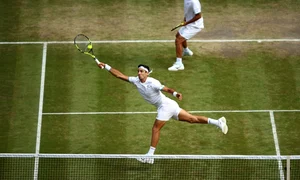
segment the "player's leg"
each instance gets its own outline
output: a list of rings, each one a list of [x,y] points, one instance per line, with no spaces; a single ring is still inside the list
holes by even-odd
[[[166,121],[155,120],[154,124],[152,128],[152,134],[151,143],[151,147],[157,148],[155,147],[157,146],[159,139],[160,135],[160,131],[163,126],[165,125]]]
[[[160,132],[161,128],[165,125],[166,121],[155,120],[154,124],[152,128],[152,132],[151,145],[148,152],[145,156],[150,156],[154,155],[155,150],[157,145],[159,141],[160,136]],[[146,158],[137,158],[137,160],[143,163],[147,163],[152,164],[154,163],[154,158],[148,157],[144,157]]]
[[[186,46],[186,39],[179,34],[179,32],[177,32],[175,41],[176,53],[176,57],[178,58],[182,58],[183,54],[183,48],[185,43]],[[176,62],[178,62],[177,60]],[[181,61],[180,62],[181,64]]]
[[[183,52],[182,56],[192,56],[193,54],[193,52],[189,49],[187,44],[187,40],[185,40],[182,44],[183,48]]]
[[[157,111],[157,116],[152,128],[151,146],[150,147],[148,153],[144,155],[147,156],[153,156],[156,149],[156,147],[159,141],[160,135],[160,131],[161,129],[165,124],[172,116],[173,114],[172,112],[174,108],[172,105],[175,105],[175,108],[179,108],[178,104],[175,101],[171,100],[169,101],[164,101],[166,102],[162,105],[160,107]],[[145,157],[143,158],[138,158],[137,160],[144,163],[148,163],[153,164],[154,162],[154,158],[149,157]]]
[[[227,134],[228,130],[228,126],[227,126],[225,117],[221,117],[221,118],[217,120],[203,116],[199,116],[193,115],[189,113],[183,109],[182,108],[178,115],[178,120],[187,122],[192,123],[210,124],[212,124],[216,126],[221,129],[224,134]]]
[[[154,153],[156,149],[156,147],[159,141],[160,136],[160,132],[161,128],[165,125],[166,121],[155,120],[154,124],[152,128],[152,132],[151,145],[147,154],[144,155],[146,156],[150,156],[154,155]],[[154,158],[148,157],[144,157],[146,158],[138,158],[137,160],[143,163],[147,163],[152,164],[154,163]]]
[[[193,54],[193,53],[188,47],[187,40],[191,39],[193,37],[203,29],[199,28],[196,28],[192,26],[186,26],[186,28],[182,29],[180,29],[179,34],[180,32],[181,36],[185,38],[185,40],[182,45],[183,47],[183,54],[181,55],[186,56],[192,56]]]
[[[183,37],[177,32],[175,41],[176,57],[176,61],[172,66],[168,68],[169,71],[173,71],[184,70],[184,66],[182,62],[183,50],[183,42],[186,41],[184,37]]]
[[[183,121],[191,123],[197,123],[208,124],[208,118],[204,116],[199,116],[193,115],[187,112],[186,110],[182,109],[181,110],[178,115],[178,119],[181,121]]]
[[[187,40],[186,40],[182,42],[183,49],[187,48]]]

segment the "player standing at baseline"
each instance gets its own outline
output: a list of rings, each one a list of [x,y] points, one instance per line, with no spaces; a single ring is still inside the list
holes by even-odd
[[[184,21],[182,26],[179,30],[176,35],[175,43],[176,51],[176,61],[172,66],[168,68],[169,71],[173,71],[184,70],[184,66],[182,62],[182,59],[183,55],[189,56],[193,56],[193,52],[188,48],[187,44],[187,40],[193,37],[194,36],[204,28],[204,23],[203,18],[201,14],[201,5],[199,0],[184,0]]]
[[[157,110],[157,115],[156,119],[152,128],[152,136],[150,148],[146,156],[154,155],[155,150],[159,140],[160,135],[160,131],[167,121],[171,118],[181,121],[191,123],[212,124],[216,126],[221,129],[224,134],[227,134],[228,130],[228,127],[226,123],[226,119],[223,117],[217,120],[205,117],[206,116],[196,116],[189,113],[183,109],[179,107],[177,102],[165,96],[161,91],[166,92],[171,94],[180,100],[182,100],[182,94],[177,92],[173,89],[167,87],[163,85],[157,80],[151,77],[148,77],[151,72],[152,72],[148,66],[142,64],[138,65],[138,76],[134,77],[129,77],[120,72],[119,70],[112,68],[107,64],[101,63],[97,65],[101,68],[103,67],[116,77],[120,79],[134,84],[139,92],[146,101],[156,106]],[[147,157],[136,159],[144,163],[148,163],[153,164],[155,159]]]

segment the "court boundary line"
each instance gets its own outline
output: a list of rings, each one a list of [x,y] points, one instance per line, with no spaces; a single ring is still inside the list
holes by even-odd
[[[285,39],[215,39],[201,40],[197,39],[189,40],[189,42],[193,42],[196,43],[200,42],[205,43],[221,43],[236,42],[256,42],[260,43],[265,42],[300,42],[300,39],[294,38],[289,38]],[[91,42],[97,44],[106,43],[167,43],[172,42],[172,43],[176,40],[102,40],[100,41],[93,41]],[[33,42],[27,41],[23,41],[19,42],[0,42],[0,45],[15,45],[22,44],[20,45],[27,44],[45,44],[43,43],[52,44],[72,44],[75,42],[73,41],[31,41]]]
[[[280,156],[281,155],[280,150],[278,138],[277,133],[275,120],[274,113],[275,112],[271,111],[269,112],[270,118],[272,129],[273,137],[275,148],[276,154],[278,158],[277,160],[278,164],[278,168],[280,175],[280,179],[283,180],[284,180],[284,174],[282,162]]]
[[[46,66],[47,48],[47,43],[45,43],[44,42],[43,47],[42,66],[41,73],[40,92],[39,102],[38,121],[37,125],[36,142],[35,156],[34,171],[34,177],[33,175],[34,180],[37,180],[38,178],[39,157],[40,148],[41,134],[42,119],[43,113],[44,92],[45,78],[46,70]]]

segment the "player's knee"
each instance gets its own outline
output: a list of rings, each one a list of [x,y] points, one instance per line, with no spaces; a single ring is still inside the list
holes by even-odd
[[[160,128],[159,128],[155,126],[152,127],[152,132],[154,133],[160,131]]]
[[[181,44],[186,40],[180,36],[178,36],[177,38],[176,36],[175,43],[176,44]]]

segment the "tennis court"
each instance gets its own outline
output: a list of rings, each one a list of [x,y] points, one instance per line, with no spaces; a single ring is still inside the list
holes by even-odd
[[[300,95],[300,55],[298,51],[300,47],[299,32],[292,33],[288,36],[276,32],[276,26],[270,36],[251,33],[234,37],[226,36],[222,39],[205,32],[192,40],[189,45],[196,55],[184,59],[186,70],[174,73],[166,71],[174,59],[174,34],[164,31],[162,27],[158,28],[162,33],[131,32],[131,25],[123,29],[124,35],[114,31],[104,32],[104,28],[96,32],[87,28],[73,25],[69,35],[56,36],[52,25],[48,31],[41,26],[39,30],[48,35],[37,37],[33,30],[22,33],[22,27],[30,20],[25,18],[24,22],[20,22],[20,36],[3,30],[0,44],[1,68],[0,175],[0,179],[285,179],[289,168],[291,179],[300,179],[300,147],[299,143]],[[178,102],[180,106],[193,113],[214,118],[225,116],[228,122],[229,131],[226,136],[213,126],[188,124],[171,120],[162,130],[154,164],[140,164],[135,158],[146,153],[149,147],[152,126],[156,115],[155,108],[145,102],[131,84],[118,80],[106,71],[98,68],[90,58],[78,53],[71,40],[84,28],[94,43],[94,50],[99,59],[126,74],[134,76],[138,64],[143,63],[154,69],[152,75],[164,84],[175,89],[183,94],[183,101]],[[141,5],[148,10],[163,10],[148,1],[142,1],[135,4],[131,1],[118,4],[114,1],[108,2],[99,2],[89,1],[91,5],[82,5],[83,9],[101,4],[101,15],[107,13],[110,18],[118,18],[129,23],[136,23],[133,19],[109,14],[110,9],[126,5],[126,15],[143,11],[136,6]],[[179,11],[183,8],[180,0],[166,4],[156,1]],[[46,2],[39,2],[34,8],[42,8],[45,15],[52,10],[45,8]],[[64,12],[67,6],[60,7],[54,2],[51,7]],[[146,21],[152,25],[154,18],[162,14],[155,14]],[[32,2],[25,0],[24,7],[33,6]],[[36,13],[31,9],[25,9],[21,12]],[[237,0],[233,8],[241,6]],[[48,16],[49,24],[51,19],[56,16]],[[175,18],[168,26],[176,23]],[[44,23],[47,18],[38,22]],[[96,16],[100,19],[99,11]],[[293,25],[296,30],[298,25]],[[289,9],[293,15],[293,9]],[[107,26],[108,30],[113,27]]]

